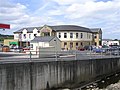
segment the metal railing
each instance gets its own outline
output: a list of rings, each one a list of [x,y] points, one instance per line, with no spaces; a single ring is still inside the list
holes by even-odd
[[[37,59],[46,58],[53,58],[57,60],[60,59],[64,58],[65,59],[69,59],[80,60],[89,59],[104,58],[110,58],[119,57],[120,55],[120,51],[109,51],[97,53],[92,51],[86,51],[88,50],[85,51],[71,50],[67,51],[36,51],[38,52],[34,51],[31,51],[27,52],[31,59],[34,58],[39,58]]]
[[[2,55],[0,59],[1,63],[4,62],[4,63],[15,62],[34,62],[49,61],[64,61],[79,60],[88,60],[97,59],[112,58],[120,58],[120,53],[119,49],[118,51],[109,51],[97,53],[92,51],[93,50],[89,51],[85,50],[85,51],[72,50],[64,51],[57,51],[57,52],[53,50],[54,51],[50,50],[52,51],[44,51],[40,50],[42,51],[25,51],[21,53],[17,52],[1,52],[2,54],[0,55]]]

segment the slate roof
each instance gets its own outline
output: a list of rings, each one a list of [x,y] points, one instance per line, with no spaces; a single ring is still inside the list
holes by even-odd
[[[29,32],[31,32],[32,33],[35,28],[38,30],[42,27],[29,27],[27,28],[23,28],[19,30],[14,32],[15,33],[20,33],[25,29]]]
[[[40,36],[35,37],[32,41],[31,39],[31,42],[49,42],[54,38],[56,37],[54,36],[48,36],[44,37]]]
[[[52,30],[57,31],[77,31],[86,32],[90,32],[92,31],[88,28],[75,25],[57,25],[55,26],[47,26],[50,27]],[[40,27],[30,27],[26,28],[23,28],[13,33],[20,33],[25,29],[27,29],[28,32],[32,32],[34,28],[35,30],[35,28],[39,30],[42,28]]]
[[[102,41],[118,41],[120,40],[113,39],[115,40],[111,39],[102,39]]]
[[[102,29],[100,28],[91,28],[90,30],[94,33],[96,33],[100,31]]]
[[[88,28],[75,25],[59,25],[55,26],[48,26],[50,27],[55,31],[77,31],[86,32],[90,32],[92,31]]]

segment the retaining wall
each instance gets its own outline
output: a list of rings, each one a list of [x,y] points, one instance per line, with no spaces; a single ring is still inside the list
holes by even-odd
[[[0,90],[43,90],[47,88],[63,86],[71,87],[74,83],[78,83],[91,80],[99,76],[108,74],[114,72],[115,72],[118,70],[120,70],[120,59],[118,58],[106,59],[86,60],[81,60],[65,61],[61,61],[43,62],[39,62],[21,63],[14,63],[4,64],[0,64]]]

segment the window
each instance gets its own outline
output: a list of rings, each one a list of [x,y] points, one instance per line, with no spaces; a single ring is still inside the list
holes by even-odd
[[[64,33],[64,38],[67,38],[67,33]]]
[[[73,44],[74,43],[70,42],[70,49],[73,48]]]
[[[23,38],[22,37],[22,34],[19,34],[19,39]]]
[[[76,42],[76,46],[78,46],[78,42]]]
[[[61,38],[61,34],[60,32],[58,37]]]
[[[81,41],[81,46],[83,46],[83,43]]]
[[[64,47],[68,46],[67,45],[67,42],[64,42]]]
[[[73,33],[70,33],[70,38],[73,38]]]
[[[24,39],[26,39],[26,34],[23,35]]]
[[[30,48],[33,49],[33,44],[30,44]]]
[[[96,41],[95,43],[95,47],[97,45]]]
[[[48,32],[44,32],[44,36],[50,36],[50,33]]]
[[[89,40],[91,37],[91,35],[89,35]]]
[[[83,33],[81,33],[81,38],[83,38]]]
[[[78,38],[78,33],[76,33],[76,38]]]
[[[34,34],[34,37],[38,36],[36,35],[38,34]]]
[[[29,38],[31,39],[31,34],[29,34]]]
[[[76,42],[76,49],[78,49],[78,42]]]
[[[87,40],[89,35],[87,32]]]
[[[97,38],[97,35],[94,35],[94,38]]]

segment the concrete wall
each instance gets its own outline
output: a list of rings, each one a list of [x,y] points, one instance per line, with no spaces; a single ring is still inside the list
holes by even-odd
[[[0,90],[42,90],[46,88],[47,87],[53,87],[53,86],[57,87],[63,85],[61,86],[66,86],[70,87],[75,83],[79,83],[84,81],[88,81],[92,79],[101,75],[110,73],[120,69],[120,60],[118,59],[106,59],[102,60],[86,60],[80,61],[82,60],[76,61],[65,61],[41,62],[36,62],[26,63],[22,63],[14,64],[16,63],[6,64],[1,64],[0,67]]]

